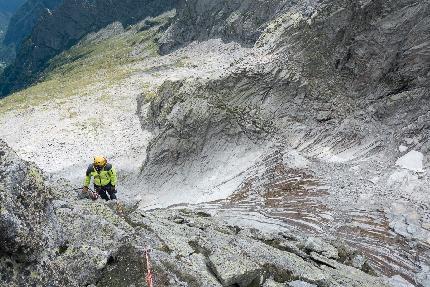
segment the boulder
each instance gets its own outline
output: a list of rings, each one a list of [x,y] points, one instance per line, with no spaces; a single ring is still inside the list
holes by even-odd
[[[418,172],[423,172],[423,165],[424,155],[420,152],[413,150],[401,157],[396,161],[396,165],[408,170]]]
[[[216,276],[224,286],[232,286],[234,285],[242,287],[247,287],[253,282],[260,282],[263,274],[262,268],[252,260],[240,253],[240,250],[228,249],[222,249],[209,256],[209,265]]]
[[[338,259],[339,258],[338,251],[335,247],[323,241],[322,239],[313,237],[309,237],[304,243],[304,244],[303,248],[307,251],[311,252],[313,251],[323,255],[324,256],[328,258]]]

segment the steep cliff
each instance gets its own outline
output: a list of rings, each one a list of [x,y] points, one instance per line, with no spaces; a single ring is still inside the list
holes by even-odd
[[[15,50],[14,45],[4,44],[3,42],[6,32],[8,28],[9,22],[13,14],[24,2],[24,0],[2,0],[0,3],[0,72],[2,72],[3,68],[14,59],[15,54]]]
[[[14,54],[14,48],[10,46],[3,45],[2,42],[7,29],[8,25],[11,15],[9,12],[0,12],[0,65],[0,73],[3,69],[12,58],[13,60]]]
[[[62,0],[30,0],[26,1],[24,5],[20,6],[18,10],[14,14],[10,21],[10,24],[7,32],[5,36],[4,42],[6,45],[13,44],[18,47],[19,47],[23,40],[30,35],[34,27],[42,15],[48,11],[51,11],[58,7],[62,2]]]
[[[303,281],[314,285],[379,286],[364,274],[338,265],[339,261],[367,272],[390,276],[401,274],[409,283],[397,277],[390,281],[392,286],[428,286],[430,282],[429,148],[429,1],[262,1],[221,1],[189,0],[178,2],[178,10],[125,27],[118,22],[86,35],[76,45],[52,58],[39,83],[0,101],[0,135],[21,155],[36,162],[52,175],[66,177],[81,186],[84,169],[93,154],[105,153],[121,173],[119,198],[136,203],[133,217],[127,217],[122,226],[145,229],[145,235],[155,232],[168,247],[158,248],[185,264],[177,267],[164,260],[160,269],[176,270],[170,278],[176,285],[205,286],[256,284],[240,280],[245,277],[256,279],[261,272],[269,274],[264,286],[295,285],[298,262]],[[104,269],[117,272],[139,268],[133,247],[124,254],[117,253],[118,263]],[[345,248],[307,239],[309,234],[330,239],[357,251],[343,253]],[[71,200],[67,204],[92,215],[93,204]],[[205,213],[167,209],[149,213],[142,210],[172,206],[196,209]],[[268,236],[258,235],[244,226],[270,231]],[[204,270],[203,278],[187,280],[196,270]],[[274,248],[300,257],[291,256],[263,246],[261,242]],[[103,259],[107,249],[99,248],[95,253]],[[236,268],[232,262],[244,262],[246,269]],[[126,257],[131,257],[134,267],[127,269]],[[299,239],[290,234],[302,232],[307,234]],[[204,232],[218,223],[217,232]],[[96,203],[96,207],[106,211],[106,206]],[[98,283],[108,284],[108,275]],[[361,250],[368,258],[355,253]],[[289,232],[275,235],[281,229]],[[240,257],[225,257],[234,253]]]
[[[161,53],[166,53],[170,50],[174,49],[195,41],[203,41],[212,38],[221,38],[225,41],[235,41],[247,46],[253,46],[255,42],[261,34],[269,20],[274,17],[280,5],[283,1],[279,0],[273,1],[267,1],[263,0],[255,1],[250,0],[244,1],[228,1],[217,0],[215,1],[179,1],[178,16],[175,23],[168,30],[160,41],[159,40]]]
[[[234,64],[218,78],[167,82],[158,89],[158,94],[141,113],[143,128],[152,130],[156,136],[149,146],[141,177],[144,185],[160,201],[173,203],[179,199],[172,196],[172,190],[186,190],[186,195],[193,194],[188,200],[212,200],[234,191],[239,194],[245,210],[237,212],[253,212],[261,199],[263,209],[270,208],[269,190],[274,188],[289,198],[289,189],[282,187],[290,174],[310,174],[329,187],[330,194],[322,200],[333,209],[354,221],[354,210],[362,210],[365,215],[379,208],[385,212],[390,226],[409,238],[418,238],[428,247],[429,203],[426,190],[430,180],[427,174],[421,173],[428,164],[430,145],[428,134],[429,64],[430,3],[423,1],[370,1],[360,4],[348,1],[313,1],[285,2],[261,1],[262,11],[273,11],[254,31],[259,31],[256,38],[247,32],[246,12],[232,9],[231,14],[218,11],[204,1],[187,1],[178,13],[178,17],[159,42],[165,53],[190,41],[215,37],[230,41],[228,35],[234,35],[240,43],[254,43],[253,51]],[[421,270],[428,270],[429,252],[418,252],[419,261],[411,257],[407,260],[414,265],[411,278]],[[310,229],[324,227],[324,219],[311,210],[312,217],[308,222]],[[404,219],[397,204],[417,215],[417,221],[401,223]],[[233,26],[238,30],[227,33],[231,20],[211,22],[219,15],[227,19],[241,19]],[[343,230],[330,227],[330,222],[324,230],[332,229],[336,235]],[[427,284],[427,280],[416,277],[416,284]],[[183,31],[192,31],[190,39]],[[311,227],[317,217],[318,227]],[[196,16],[210,14],[213,18]],[[410,165],[402,165],[402,161],[409,161]],[[409,223],[414,226],[405,231]],[[202,20],[198,26],[191,24]]]
[[[145,247],[152,246],[152,263],[156,286],[262,286],[283,286],[280,284],[317,284],[321,286],[337,286],[346,282],[348,286],[389,287],[390,279],[372,276],[341,262],[358,254],[344,252],[341,258],[335,247],[317,238],[302,237],[284,231],[277,234],[271,234],[249,229],[230,226],[212,218],[210,214],[189,210],[162,210],[151,212],[136,211],[136,206],[117,202],[108,204],[79,198],[72,192],[67,191],[67,182],[46,183],[42,172],[32,164],[22,161],[0,140],[0,174],[2,181],[0,188],[0,238],[2,242],[0,253],[0,286],[129,286],[136,285],[147,286],[145,280],[146,270]]]
[[[383,155],[376,152],[381,148],[402,144],[403,140],[413,134],[421,140],[411,148],[418,148],[425,152],[429,149],[427,136],[419,131],[426,126],[425,102],[428,96],[429,80],[428,52],[429,4],[424,2],[397,1],[393,2],[373,1],[361,6],[347,1],[330,1],[324,4],[308,1],[288,5],[271,1],[263,2],[274,12],[265,18],[270,21],[259,24],[262,31],[258,41],[237,23],[239,39],[255,43],[254,51],[227,70],[221,78],[205,81],[167,83],[160,88],[159,95],[150,104],[149,113],[142,113],[144,128],[155,128],[158,135],[150,146],[148,159],[145,164],[148,174],[153,170],[156,179],[160,175],[157,170],[165,172],[168,165],[184,167],[188,162],[201,172],[196,162],[207,165],[209,159],[216,159],[215,153],[247,147],[251,152],[254,146],[261,151],[263,146],[268,147],[274,142],[286,148],[300,149],[307,156],[330,162],[343,162],[378,154],[387,160],[395,161],[397,147]],[[212,6],[204,5],[205,1],[187,1],[187,5],[183,6],[176,20],[161,39],[161,46],[171,42],[166,48],[184,44],[183,31],[190,30],[197,34],[212,30],[223,31],[230,25],[228,21],[217,22],[214,29],[210,17],[201,17],[200,22],[209,19],[206,24],[197,25],[201,32],[193,24],[196,13],[195,7],[204,7],[213,15]],[[180,176],[173,166],[170,171],[173,177]],[[194,181],[195,173],[190,173],[190,180]],[[237,157],[245,156],[239,151]],[[188,180],[178,179],[183,184]],[[408,113],[412,108],[417,112]],[[242,17],[248,13],[242,11]],[[205,15],[205,10],[198,13]],[[215,33],[214,37],[223,36]]]
[[[25,1],[26,0],[0,0],[0,12],[6,13],[6,12],[10,13],[14,13]]]

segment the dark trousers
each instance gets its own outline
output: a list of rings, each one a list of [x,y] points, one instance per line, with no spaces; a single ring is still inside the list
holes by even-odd
[[[101,198],[107,201],[117,199],[116,195],[114,194],[116,193],[114,187],[110,184],[109,184],[105,186],[98,186],[94,185],[94,188]]]

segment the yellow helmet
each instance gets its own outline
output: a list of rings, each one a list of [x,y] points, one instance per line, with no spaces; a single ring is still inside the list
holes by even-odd
[[[97,156],[95,157],[94,158],[94,166],[99,167],[104,167],[107,163],[107,159],[105,157],[101,156]]]

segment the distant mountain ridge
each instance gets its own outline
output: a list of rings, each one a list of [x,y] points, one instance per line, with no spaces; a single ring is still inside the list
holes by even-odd
[[[14,44],[18,47],[22,41],[31,34],[32,29],[33,29],[37,22],[43,14],[48,9],[52,10],[58,7],[64,0],[28,0],[21,6],[11,18],[9,27],[4,40],[5,45]]]
[[[31,83],[46,66],[47,62],[53,57],[76,43],[84,36],[90,32],[96,31],[116,21],[120,22],[125,26],[135,23],[149,16],[156,16],[163,12],[175,8],[179,1],[171,0],[126,0],[117,2],[100,0],[89,1],[81,0],[30,0],[18,11],[11,21],[11,27],[6,35],[5,42],[10,43],[19,43],[28,31],[28,27],[32,26],[31,35],[19,45],[15,62],[4,72],[0,79],[0,96],[4,96],[15,90],[22,88]],[[36,15],[40,14],[38,22],[33,26],[26,23],[34,21]],[[31,8],[33,12],[28,15],[24,12]],[[48,7],[56,8],[47,12]],[[30,4],[36,5],[27,9]],[[20,21],[24,21],[23,25]]]
[[[11,61],[12,61],[15,56],[15,50],[13,45],[4,45],[3,42],[4,37],[7,31],[9,22],[13,14],[26,0],[0,0],[0,71]]]

